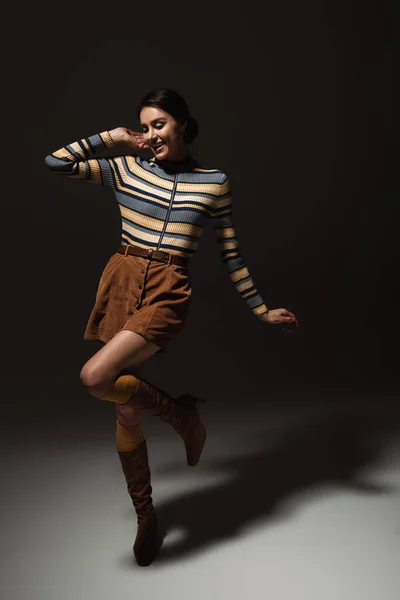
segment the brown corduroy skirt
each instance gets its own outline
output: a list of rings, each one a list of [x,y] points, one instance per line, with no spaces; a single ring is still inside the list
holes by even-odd
[[[188,268],[172,263],[168,264],[151,259],[128,254],[126,255],[116,252],[110,258],[102,273],[97,290],[95,302],[84,333],[84,340],[99,340],[106,343],[117,333],[122,330],[132,331],[161,347],[159,352],[164,352],[166,344],[182,329],[189,308],[192,290]]]

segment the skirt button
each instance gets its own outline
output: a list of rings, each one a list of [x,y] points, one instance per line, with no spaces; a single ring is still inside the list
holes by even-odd
[[[138,288],[139,286],[139,289],[142,289],[143,285],[142,287],[142,284],[139,284]]]
[[[141,273],[145,273],[145,269],[143,269],[142,268]]]

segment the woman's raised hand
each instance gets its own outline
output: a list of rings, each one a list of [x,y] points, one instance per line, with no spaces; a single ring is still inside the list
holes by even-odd
[[[277,309],[272,309],[267,312],[259,316],[264,321],[270,324],[277,325],[282,325],[282,330],[288,332],[292,332],[292,329],[290,329],[290,326],[294,325],[298,328],[298,323],[297,319],[294,314],[287,310],[288,309],[281,308]]]
[[[113,140],[115,144],[125,144],[134,149],[146,149],[150,147],[149,145],[144,142],[144,138],[142,133],[133,131],[127,128],[123,127],[117,127],[117,128],[110,130],[109,133]]]

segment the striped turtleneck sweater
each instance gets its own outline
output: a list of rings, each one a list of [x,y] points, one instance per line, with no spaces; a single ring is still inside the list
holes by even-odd
[[[220,256],[236,289],[254,314],[259,317],[268,310],[255,286],[241,254],[232,218],[232,197],[229,179],[222,171],[214,169],[204,169],[190,156],[180,164],[154,158],[148,160],[136,155],[123,155],[106,158],[97,156],[98,150],[111,148],[115,145],[108,130],[71,143],[47,156],[45,160],[47,166],[56,173],[102,185],[113,190],[119,206],[122,223],[121,244],[129,244],[148,249],[155,249],[190,258],[195,254],[202,233],[209,219],[212,223],[219,249]]]

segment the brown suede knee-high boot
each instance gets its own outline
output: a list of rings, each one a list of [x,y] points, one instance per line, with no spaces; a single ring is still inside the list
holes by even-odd
[[[136,447],[131,450],[125,451],[121,451],[117,449],[122,468],[127,484],[127,488],[130,495],[136,512],[138,529],[133,547],[133,551],[137,564],[141,566],[147,566],[152,562],[162,545],[165,534],[165,531],[159,528],[157,517],[153,505],[151,496],[152,492],[150,471],[148,461],[148,457],[146,439]]]
[[[206,431],[199,417],[195,403],[205,401],[188,394],[175,398],[143,379],[131,374],[125,374],[119,376],[109,387],[107,391],[101,398],[122,404],[135,406],[156,416],[169,423],[182,438],[185,444],[188,466],[195,466],[199,461],[204,445],[206,437]]]

